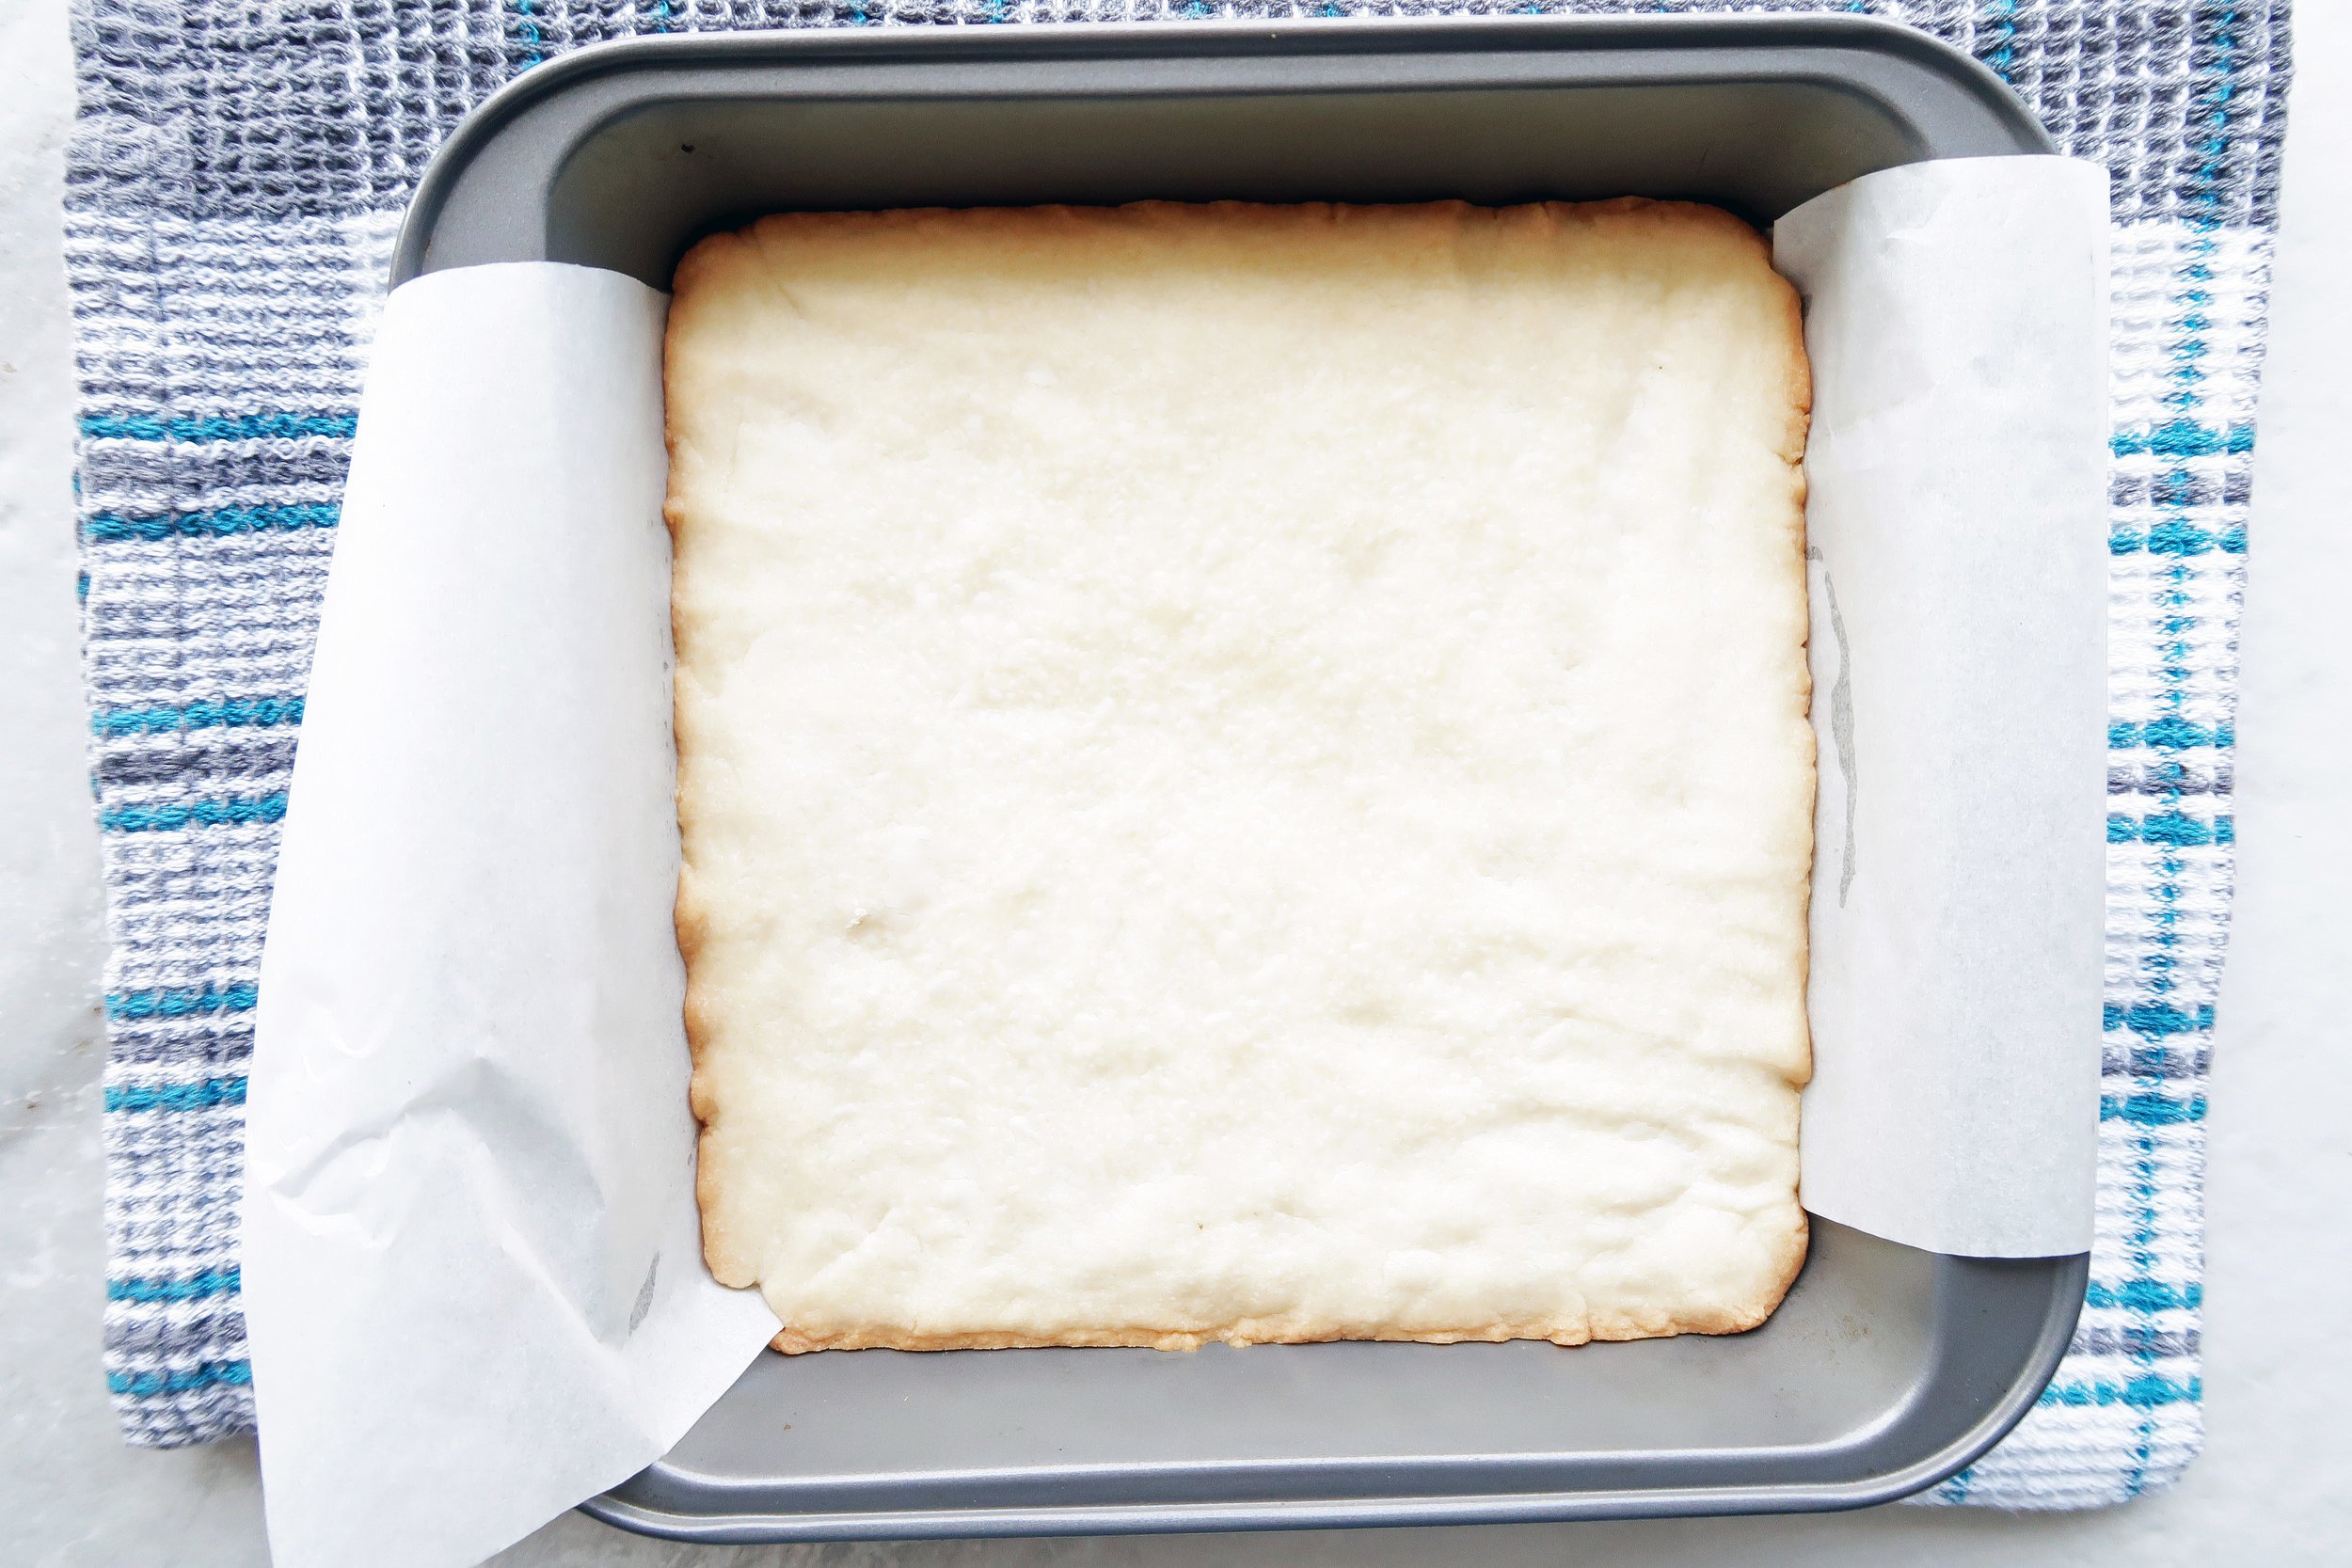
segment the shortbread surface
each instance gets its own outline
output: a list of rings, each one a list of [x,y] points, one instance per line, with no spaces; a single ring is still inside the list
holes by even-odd
[[[1809,396],[1796,300],[1755,231],[1711,208],[1635,201],[1507,208],[1186,205],[780,215],[701,243],[679,267],[667,344],[681,879],[706,1256],[721,1281],[762,1289],[783,1323],[780,1350],[1542,1338],[1564,1343],[1752,1327],[1779,1302],[1805,1250],[1796,1190],[1812,791],[1801,462]]]

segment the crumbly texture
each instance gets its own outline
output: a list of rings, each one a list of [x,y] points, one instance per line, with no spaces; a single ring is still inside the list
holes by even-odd
[[[1778,1304],[1805,1249],[1796,1188],[1812,786],[1800,467],[1810,394],[1795,299],[1755,231],[1716,209],[1629,200],[1510,208],[1189,205],[780,215],[699,244],[679,266],[667,341],[682,883],[706,1256],[721,1281],[761,1288],[784,1323],[779,1350],[1628,1338],[1751,1328]]]

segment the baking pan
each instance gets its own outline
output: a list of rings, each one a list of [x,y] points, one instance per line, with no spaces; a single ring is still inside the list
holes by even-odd
[[[693,239],[771,211],[1168,198],[1515,201],[1636,194],[1712,200],[1761,223],[1861,173],[1926,159],[2052,150],[2032,117],[1984,68],[1920,34],[1858,17],[1815,16],[852,30],[653,39],[591,49],[534,69],[468,119],[424,176],[397,246],[393,277],[483,262],[548,260],[617,269],[661,288]],[[1189,1355],[1123,1349],[762,1355],[666,1458],[585,1507],[602,1519],[660,1536],[728,1542],[1528,1520],[1831,1509],[1882,1502],[1928,1486],[1981,1454],[2034,1402],[2067,1345],[2083,1295],[2088,1258],[1988,1260],[1929,1254],[1816,1219],[1811,1258],[1777,1315],[1755,1332],[1562,1349],[1543,1342],[1209,1347]]]

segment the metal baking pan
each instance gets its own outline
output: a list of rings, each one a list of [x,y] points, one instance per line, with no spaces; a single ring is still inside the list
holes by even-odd
[[[613,268],[660,287],[694,238],[771,211],[1175,198],[1515,201],[1639,194],[1715,201],[1761,223],[1860,173],[1926,159],[2051,150],[2042,128],[1988,71],[1923,35],[1864,18],[1765,16],[859,30],[663,38],[587,50],[535,69],[467,119],[422,180],[397,247],[393,277],[492,261],[549,260]],[[1817,1220],[1810,1260],[1775,1317],[1751,1334],[1601,1345],[1348,1343],[1247,1348],[764,1354],[665,1459],[585,1506],[599,1518],[659,1536],[732,1542],[1472,1522],[1836,1509],[1884,1501],[1930,1485],[1981,1454],[2033,1403],[2068,1343],[2084,1292],[2087,1257],[1991,1261],[1932,1255]]]

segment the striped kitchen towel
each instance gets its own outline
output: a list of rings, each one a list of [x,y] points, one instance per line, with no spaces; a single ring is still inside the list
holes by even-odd
[[[81,369],[79,503],[91,748],[110,911],[106,1375],[131,1441],[173,1446],[251,1424],[236,1240],[245,1074],[274,854],[368,341],[395,222],[426,159],[468,108],[517,71],[588,41],[679,29],[1485,10],[1678,9],[1567,0],[1353,5],[1336,0],[345,0],[226,6],[204,0],[82,0],[75,21],[81,109],[69,164],[69,252]],[[2199,1330],[2205,1069],[2228,910],[2235,633],[2287,60],[2287,0],[1824,0],[1813,6],[1911,21],[1975,54],[2033,103],[2063,147],[2111,167],[2115,221],[2108,948],[2099,1236],[2087,1312],[2058,1379],[2015,1435],[1937,1497],[2010,1506],[2082,1507],[2128,1497],[2174,1477],[2200,1443]]]

